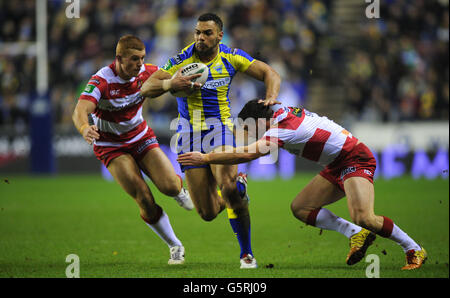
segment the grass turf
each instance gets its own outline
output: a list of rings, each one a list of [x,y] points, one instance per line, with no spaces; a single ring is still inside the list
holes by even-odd
[[[168,214],[175,231],[186,248],[186,264],[178,266],[168,266],[169,249],[140,219],[137,205],[116,183],[105,181],[98,175],[43,177],[7,176],[0,181],[0,277],[65,277],[66,255],[77,254],[80,259],[80,277],[149,277],[208,278],[225,277],[254,278],[319,277],[336,278],[349,277],[364,278],[368,264],[364,260],[353,266],[346,266],[345,259],[348,249],[348,240],[336,232],[320,230],[295,220],[290,211],[290,202],[314,175],[300,174],[289,180],[249,181],[250,207],[252,226],[252,246],[259,265],[257,270],[239,270],[239,247],[224,211],[212,222],[203,222],[195,211],[188,212],[181,208],[172,199],[162,195],[151,185],[156,200]],[[396,224],[427,249],[429,256],[427,263],[419,270],[411,272],[400,271],[406,260],[402,249],[392,241],[379,237],[369,249],[367,254],[376,254],[380,260],[380,277],[432,277],[449,278],[449,180],[416,180],[406,177],[389,180],[375,180],[375,213],[392,218]],[[345,200],[326,207],[343,218],[350,219]]]

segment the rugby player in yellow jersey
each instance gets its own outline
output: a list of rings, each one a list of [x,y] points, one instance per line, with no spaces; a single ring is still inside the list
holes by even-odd
[[[177,55],[169,59],[166,65],[152,75],[143,85],[141,89],[141,95],[148,97],[156,97],[168,91],[175,92],[183,90],[189,93],[188,97],[177,97],[179,117],[177,132],[177,153],[181,154],[192,151],[211,152],[223,151],[236,146],[231,117],[229,92],[232,79],[237,72],[243,72],[251,77],[264,82],[266,88],[265,99],[260,99],[266,105],[280,104],[277,100],[281,81],[280,77],[276,71],[264,62],[254,59],[243,50],[229,47],[221,43],[224,34],[222,20],[216,15],[212,13],[205,13],[199,17],[195,29],[194,37],[195,41],[186,47]],[[237,174],[237,165],[215,165],[185,166],[181,165],[181,169],[185,174],[189,192],[199,215],[206,221],[211,221],[226,207],[231,226],[238,239],[241,248],[240,257],[241,268],[258,268],[251,248],[250,229],[250,217],[248,209],[247,180],[244,174]],[[180,78],[181,74],[177,71],[184,66],[194,62],[201,62],[209,67],[209,76],[203,87],[198,83],[190,82],[190,87],[186,88],[186,83]],[[176,82],[170,78],[177,77]],[[221,195],[217,192],[219,187]]]

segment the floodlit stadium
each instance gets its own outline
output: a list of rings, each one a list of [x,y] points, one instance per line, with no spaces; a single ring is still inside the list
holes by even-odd
[[[270,278],[449,278],[449,1],[367,0],[225,0],[134,1],[116,0],[32,0],[0,1],[0,278],[82,277],[87,278],[257,278],[266,281]],[[192,117],[180,111],[183,103],[191,109],[195,95],[202,105],[202,122],[211,109],[207,91],[229,85],[217,112],[222,118],[226,109],[233,122],[250,99],[265,99],[268,81],[255,79],[263,68],[251,69],[253,60],[269,66],[282,78],[277,98],[282,104],[272,106],[279,121],[283,120],[281,107],[300,107],[285,111],[302,119],[295,128],[299,134],[312,117],[327,117],[328,125],[338,125],[347,138],[355,137],[366,145],[376,161],[376,171],[364,171],[373,178],[375,214],[387,217],[373,243],[364,241],[364,253],[355,265],[346,265],[349,241],[328,224],[320,225],[320,207],[304,219],[296,214],[294,200],[323,169],[321,153],[329,143],[316,133],[310,138],[323,145],[307,144],[298,151],[280,148],[275,157],[268,155],[238,165],[238,172],[247,173],[248,208],[251,224],[251,249],[257,261],[257,268],[241,269],[243,242],[233,220],[241,217],[226,205],[212,220],[202,213],[199,201],[194,197],[185,169],[177,163],[180,119]],[[178,64],[188,63],[200,35],[209,33],[198,25],[198,17],[207,12],[215,13],[223,22],[223,36],[220,43],[221,64],[214,67],[207,63],[210,75],[204,85],[176,99],[174,75],[156,96],[135,95],[142,107],[136,108],[153,132],[175,174],[166,178],[163,169],[143,176],[156,202],[170,219],[171,227],[183,244],[186,253],[181,264],[170,265],[173,251],[149,227],[155,224],[125,190],[113,179],[122,173],[104,166],[118,157],[105,162],[82,135],[90,125],[103,123],[95,146],[116,146],[108,124],[94,121],[107,119],[115,124],[136,122],[112,114],[122,106],[91,100],[118,82],[107,76],[94,76],[102,68],[111,65],[109,76],[119,77],[116,46],[121,36],[130,35],[138,36],[145,48],[144,62],[153,66],[138,66],[149,73],[133,92],[148,87],[145,83],[161,70],[169,72]],[[158,186],[179,174],[186,190],[190,191],[196,208],[188,212]],[[322,206],[346,222],[367,224],[353,213],[349,197]],[[91,110],[89,124],[78,125],[74,115],[78,102],[90,100],[112,113]],[[426,254],[410,256],[410,262],[421,261],[416,270],[401,270],[405,263],[406,240],[411,238],[419,248],[426,248]],[[222,286],[222,292],[264,292],[260,285],[252,284],[250,288]],[[196,293],[195,285],[180,283],[174,291]],[[336,180],[358,172],[358,168],[347,167]],[[228,194],[226,186],[218,196],[226,201]],[[144,146],[155,145],[156,139],[148,139]],[[221,101],[220,91],[214,91],[216,102]],[[337,150],[327,164],[341,156]],[[107,99],[115,99],[122,90],[118,90]],[[282,146],[289,141],[279,138],[277,145]],[[331,144],[344,150],[348,145]],[[225,72],[231,73],[228,78],[219,77]],[[131,91],[124,98],[132,100]],[[138,153],[145,149],[139,144]]]

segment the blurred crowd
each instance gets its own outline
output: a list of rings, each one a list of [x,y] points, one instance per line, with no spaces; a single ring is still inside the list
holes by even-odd
[[[196,19],[201,12],[214,11],[224,20],[224,43],[230,46],[242,48],[254,57],[269,63],[287,80],[283,90],[294,105],[302,104],[306,97],[305,70],[312,61],[317,49],[320,34],[326,31],[329,0],[282,0],[276,1],[204,0],[152,1],[104,0],[94,1],[80,0],[80,18],[67,18],[66,13],[67,3],[63,0],[48,0],[49,23],[48,32],[49,85],[54,117],[57,124],[71,126],[71,115],[77,98],[90,76],[100,68],[111,63],[114,59],[115,45],[119,37],[125,34],[136,34],[146,43],[146,62],[162,66],[167,60],[192,41]],[[0,54],[0,67],[1,71],[0,124],[12,124],[19,125],[25,123],[28,112],[27,98],[35,85],[35,60],[33,55],[17,54],[13,55]],[[34,41],[35,37],[35,0],[20,2],[14,1],[1,1],[1,29],[0,42]],[[177,116],[176,101],[169,95],[147,102],[146,107],[153,127],[160,125],[167,129],[167,122]],[[244,80],[238,75],[233,83],[233,104],[237,108],[250,98],[264,95],[261,84]]]
[[[224,43],[230,46],[241,48],[254,57],[270,64],[281,74],[283,81],[280,97],[288,105],[303,105],[308,97],[309,71],[313,66],[321,38],[328,30],[332,0],[163,0],[156,1],[100,0],[96,1],[80,0],[80,18],[68,18],[66,14],[67,2],[63,0],[48,0],[48,29],[49,91],[53,109],[54,121],[61,127],[72,127],[71,117],[77,98],[90,76],[100,68],[111,63],[114,59],[115,45],[119,37],[126,34],[136,34],[146,43],[146,62],[162,66],[168,59],[193,40],[193,28],[200,13],[211,11],[217,13],[224,21]],[[345,73],[348,91],[349,109],[361,119],[389,121],[427,119],[448,119],[448,0],[446,9],[437,1],[409,1],[395,0],[382,7],[382,19],[363,25],[360,46]],[[34,96],[36,81],[36,63],[32,43],[35,39],[35,0],[12,1],[0,0],[0,126],[11,124],[17,129],[26,129],[30,96]],[[164,127],[167,131],[167,122],[177,116],[176,102],[169,94],[145,103],[146,112],[153,128]],[[264,95],[263,85],[237,74],[231,89],[232,108],[236,113],[246,100]]]
[[[448,0],[436,0],[432,1],[418,0],[411,1],[403,0],[387,0],[382,2],[380,14],[382,18],[367,20],[361,25],[357,51],[353,59],[348,66],[348,70],[345,74],[349,113],[352,117],[368,121],[403,121],[449,119],[449,21]]]

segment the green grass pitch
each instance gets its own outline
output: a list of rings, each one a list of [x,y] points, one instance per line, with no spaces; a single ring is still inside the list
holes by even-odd
[[[168,266],[169,249],[140,219],[137,205],[116,183],[104,181],[99,175],[43,177],[28,177],[22,176],[4,177],[0,182],[0,277],[65,277],[66,255],[75,254],[80,258],[80,277],[185,277],[213,278],[217,277],[246,278],[356,277],[364,278],[368,263],[364,260],[353,266],[345,265],[345,258],[348,251],[348,240],[336,232],[320,230],[306,225],[295,219],[290,212],[290,202],[314,174],[300,174],[289,180],[249,181],[250,208],[252,224],[252,246],[259,265],[257,270],[239,270],[239,247],[224,211],[213,222],[204,222],[195,211],[188,212],[177,205],[173,199],[163,196],[149,183],[157,201],[168,214],[175,231],[186,248],[186,264],[178,266]],[[407,177],[389,180],[375,180],[375,213],[391,217],[396,224],[427,249],[429,256],[427,263],[418,271],[404,272],[400,270],[405,261],[403,250],[392,241],[378,237],[367,253],[376,254],[380,261],[380,277],[433,277],[449,278],[449,180],[416,180]],[[349,219],[346,200],[342,200],[327,207],[337,215]]]

